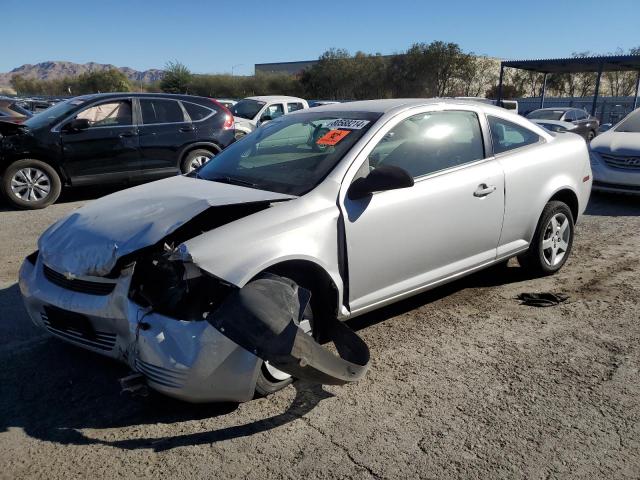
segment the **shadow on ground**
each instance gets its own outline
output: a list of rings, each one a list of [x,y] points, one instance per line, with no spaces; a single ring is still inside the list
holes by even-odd
[[[206,432],[161,438],[142,438],[108,441],[90,438],[83,434],[82,429],[102,429],[161,423],[172,424],[191,420],[223,416],[235,411],[237,404],[218,404],[196,405],[179,402],[152,392],[148,398],[134,398],[120,394],[117,379],[125,376],[130,372],[126,366],[48,337],[31,324],[21,303],[17,284],[0,290],[0,310],[2,317],[0,361],[6,367],[0,370],[0,382],[3,392],[0,401],[0,433],[12,427],[20,428],[29,436],[50,442],[79,445],[102,444],[124,449],[150,448],[159,451],[186,445],[209,444],[271,430],[302,417],[324,399],[332,396],[320,386],[297,382],[291,387],[296,389],[295,398],[286,410],[276,415],[253,422]],[[528,279],[519,267],[496,267],[355,319],[349,322],[352,328],[359,330],[391,318],[466,288],[484,287]]]
[[[636,195],[625,195],[612,193],[596,192],[592,193],[585,215],[604,216],[610,216],[614,217],[621,216],[640,216],[640,196]]]

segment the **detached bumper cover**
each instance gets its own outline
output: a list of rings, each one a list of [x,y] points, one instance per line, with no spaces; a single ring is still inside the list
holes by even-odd
[[[124,272],[110,295],[92,295],[70,291],[52,283],[45,278],[40,257],[34,265],[25,260],[20,271],[20,288],[28,314],[34,323],[56,337],[84,348],[126,363],[134,370],[144,374],[152,388],[170,396],[192,402],[231,401],[246,401],[253,398],[261,361],[258,357],[239,346],[205,321],[187,322],[149,312],[127,298],[132,272]],[[87,320],[94,334],[88,335],[63,323],[59,324],[49,318],[46,311],[52,308],[82,316]]]

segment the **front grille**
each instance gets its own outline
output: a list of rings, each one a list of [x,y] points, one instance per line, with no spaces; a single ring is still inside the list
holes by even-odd
[[[68,340],[81,346],[86,346],[105,351],[112,351],[116,342],[116,334],[112,333],[96,331],[94,332],[84,332],[71,326],[67,326],[58,323],[54,317],[50,318],[46,312],[42,312],[41,317],[46,328],[49,332],[64,339]],[[69,316],[78,315],[71,312],[67,312],[56,310],[55,315],[65,315],[66,312]]]
[[[610,167],[615,168],[633,170],[640,171],[640,156],[625,156],[606,154],[600,154],[605,163]]]
[[[594,181],[593,184],[594,187],[600,187],[605,188],[618,189],[632,191],[636,191],[640,192],[640,185],[630,185],[616,184],[597,181]]]
[[[112,282],[96,282],[77,279],[69,279],[45,265],[43,267],[45,277],[52,283],[68,290],[93,295],[99,295],[103,296],[108,295],[114,290],[116,284]]]
[[[147,379],[155,383],[172,388],[182,388],[185,382],[187,372],[170,369],[151,364],[140,359],[136,359],[136,365],[137,369],[140,373],[144,374]]]

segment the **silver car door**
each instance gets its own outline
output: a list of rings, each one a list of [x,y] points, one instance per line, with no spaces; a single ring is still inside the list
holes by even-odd
[[[354,313],[367,310],[427,287],[444,279],[494,260],[503,220],[504,204],[504,175],[501,167],[494,159],[485,157],[484,117],[471,108],[467,110],[425,111],[402,115],[380,130],[354,163],[354,174],[345,178],[344,192],[353,179],[364,176],[378,165],[395,165],[408,171],[414,178],[414,187],[375,193],[365,199],[351,200],[341,192],[346,237],[350,309]]]

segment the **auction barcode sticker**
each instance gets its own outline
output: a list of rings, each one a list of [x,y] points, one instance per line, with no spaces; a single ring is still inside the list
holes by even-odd
[[[370,122],[366,120],[346,119],[335,119],[325,126],[326,128],[335,129],[339,129],[344,128],[356,130],[362,129],[364,127]]]

